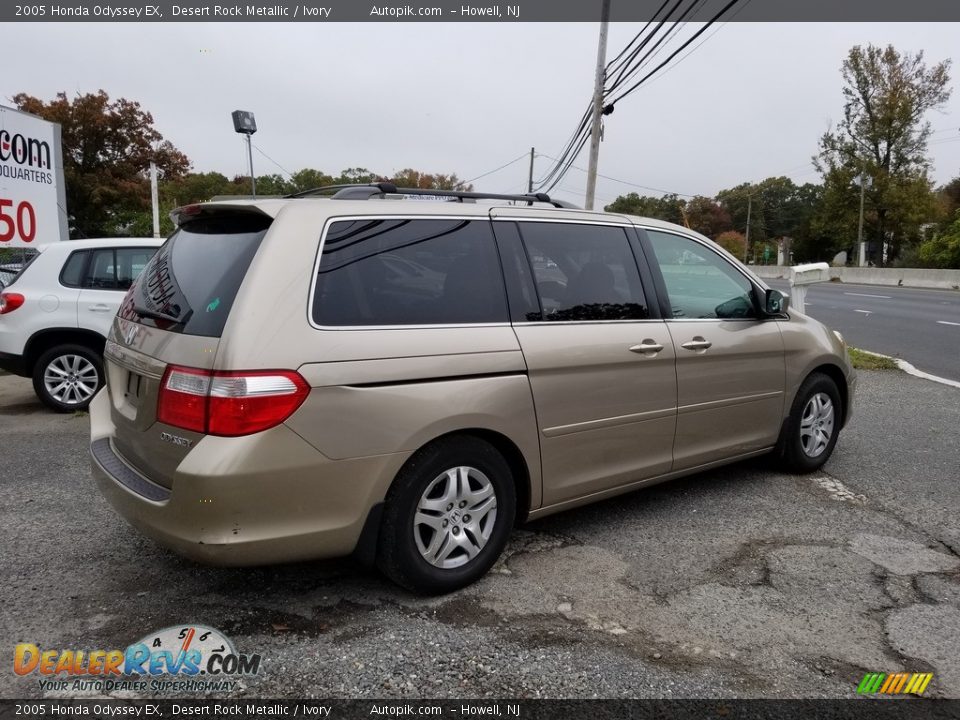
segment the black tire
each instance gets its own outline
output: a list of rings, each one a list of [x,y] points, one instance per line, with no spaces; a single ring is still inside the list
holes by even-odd
[[[798,391],[778,442],[778,451],[781,466],[787,471],[800,474],[809,473],[821,468],[830,457],[836,444],[840,430],[844,411],[838,389],[833,379],[821,373],[814,373],[807,377]],[[804,413],[812,399],[819,395],[829,397],[833,408],[833,421],[829,439],[824,446],[816,455],[812,455],[806,448],[801,430],[804,419]],[[807,447],[812,450],[815,444],[808,440]]]
[[[377,564],[381,571],[396,583],[414,592],[425,594],[444,594],[466,586],[483,576],[493,565],[503,551],[513,526],[516,512],[516,491],[512,471],[502,455],[490,444],[478,438],[466,436],[455,436],[439,440],[419,450],[404,466],[398,474],[387,496],[378,541]],[[478,470],[493,487],[496,501],[496,513],[488,539],[476,555],[455,568],[442,568],[429,563],[418,547],[414,532],[420,532],[414,524],[414,517],[425,492],[447,471],[459,467],[467,467]],[[457,531],[463,533],[463,540],[474,537],[457,526]]]
[[[35,392],[41,401],[56,412],[63,413],[86,410],[91,400],[104,385],[104,373],[102,359],[99,354],[86,346],[74,344],[64,344],[49,349],[39,357],[33,368],[33,384]],[[84,383],[76,385],[76,391],[67,393],[57,397],[46,387],[45,378],[49,368],[57,363],[62,370],[64,363],[70,366],[72,358],[79,358],[86,362],[79,363],[84,369],[93,368],[85,373],[83,377]],[[94,392],[87,394],[87,387],[92,387]]]

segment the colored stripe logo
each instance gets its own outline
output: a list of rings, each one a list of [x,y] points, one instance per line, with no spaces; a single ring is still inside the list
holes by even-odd
[[[933,678],[933,673],[908,673],[904,672],[891,674],[881,673],[867,673],[863,678],[857,689],[857,694],[907,694],[922,695]]]

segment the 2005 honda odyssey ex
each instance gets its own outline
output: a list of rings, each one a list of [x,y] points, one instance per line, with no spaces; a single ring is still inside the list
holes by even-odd
[[[516,523],[769,451],[795,472],[813,471],[826,462],[851,411],[855,377],[841,336],[802,314],[713,242],[689,230],[655,220],[571,209],[542,195],[518,197],[427,191],[449,201],[414,202],[417,192],[383,185],[338,187],[335,195],[206,203],[177,210],[178,228],[152,259],[125,299],[105,347],[107,386],[90,405],[93,473],[105,497],[134,527],[181,554],[215,564],[248,565],[357,554],[405,587],[422,592],[446,592],[472,582],[492,567]]]

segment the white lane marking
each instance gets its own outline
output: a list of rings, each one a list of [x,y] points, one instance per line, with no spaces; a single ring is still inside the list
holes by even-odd
[[[933,375],[919,370],[907,361],[890,356],[865,350],[861,351],[867,354],[889,359],[894,361],[901,370],[913,376],[939,383],[960,389],[960,382]]]
[[[854,309],[854,312],[862,313],[868,315],[872,314],[872,311],[865,310],[859,309]]]
[[[956,322],[944,321],[940,320],[942,321],[935,321],[939,324],[949,325],[954,326],[960,326],[960,323]]]
[[[875,298],[888,299],[892,299],[892,296],[888,296],[871,294],[860,293],[848,292],[844,292],[845,295],[854,296]]]

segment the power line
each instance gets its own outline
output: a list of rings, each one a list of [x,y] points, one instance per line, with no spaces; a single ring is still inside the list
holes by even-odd
[[[466,185],[495,173],[508,167],[514,164],[520,160],[528,157],[529,153],[526,152],[521,155],[498,167],[468,180],[464,180],[457,183],[456,187],[460,187]]]
[[[639,184],[598,173],[597,176],[611,181],[638,188],[655,192],[659,192],[665,194],[669,194],[686,197],[697,197],[697,195],[678,192]],[[581,167],[570,164],[570,167],[585,173],[589,171]],[[553,160],[556,159],[544,154],[543,157]]]
[[[257,144],[253,143],[253,147],[264,157],[276,166],[285,173],[286,173],[288,177],[293,178],[293,174],[291,173],[276,161],[264,152]]]
[[[708,0],[694,0],[671,27],[636,64],[629,68],[622,68],[606,92],[610,94],[634,76],[644,67],[650,64],[666,46],[664,44],[673,39],[689,22],[688,17]],[[668,12],[672,15],[680,4],[679,0]],[[658,32],[664,23],[661,23],[653,34],[654,35]]]
[[[718,13],[717,13],[700,29],[662,62],[627,89],[618,96],[610,101],[613,104],[623,99],[633,92],[661,69],[670,63],[669,62],[705,32],[724,14],[741,0],[729,0]]]

